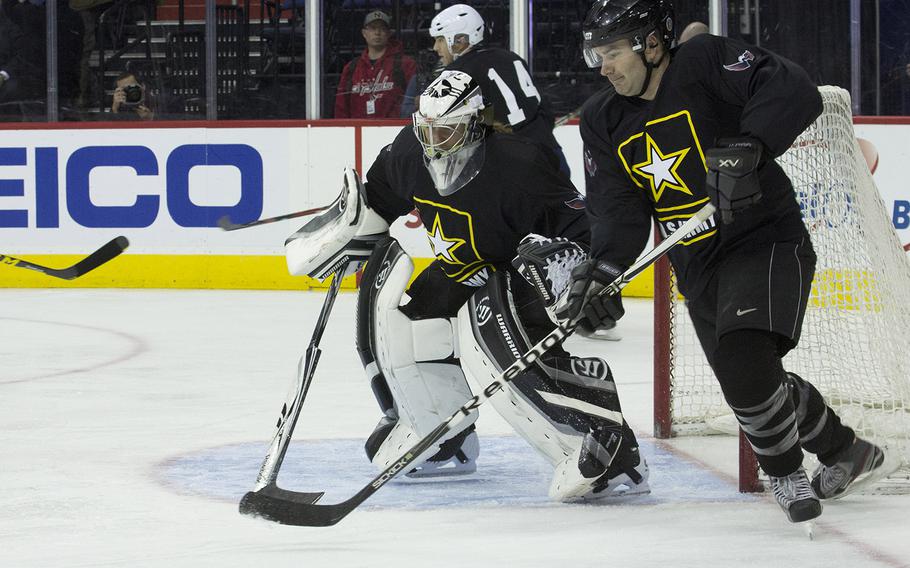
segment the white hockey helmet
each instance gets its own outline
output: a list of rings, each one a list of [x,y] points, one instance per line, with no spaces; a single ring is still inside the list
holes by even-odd
[[[432,38],[443,36],[450,49],[452,51],[456,35],[466,35],[470,46],[476,45],[483,40],[484,30],[484,21],[480,14],[473,8],[464,4],[455,4],[443,10],[436,15],[431,22],[429,33]]]
[[[425,163],[440,195],[448,195],[460,189],[476,175],[483,163],[482,140],[486,133],[483,113],[485,106],[481,90],[477,82],[464,71],[445,70],[432,82],[420,96],[418,110],[412,115],[414,131],[424,151]]]

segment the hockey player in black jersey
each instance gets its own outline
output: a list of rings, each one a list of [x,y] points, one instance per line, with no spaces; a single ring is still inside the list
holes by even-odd
[[[821,112],[821,100],[815,86],[800,67],[763,49],[725,38],[702,34],[675,48],[672,3],[668,0],[600,0],[592,7],[583,26],[585,60],[610,81],[616,93],[600,93],[587,102],[581,116],[588,208],[592,234],[592,259],[574,269],[568,300],[560,309],[561,318],[585,317],[584,325],[598,325],[622,315],[620,296],[599,298],[596,293],[611,281],[616,270],[632,263],[645,244],[653,218],[665,235],[710,199],[718,206],[718,213],[668,254],[700,342],[729,403],[770,480],[774,495],[792,522],[809,520],[821,514],[820,500],[839,496],[882,474],[883,451],[846,427],[810,383],[783,369],[781,357],[797,344],[814,271],[815,255],[790,181],[775,160]],[[803,449],[816,454],[821,463],[810,481],[802,466]]]
[[[478,83],[487,101],[494,108],[494,119],[497,124],[521,136],[529,137],[543,144],[554,152],[560,161],[560,167],[568,176],[570,171],[562,149],[553,135],[554,118],[546,100],[542,98],[532,79],[525,62],[515,53],[505,49],[482,46],[485,24],[480,14],[473,8],[464,4],[456,4],[441,11],[432,20],[429,33],[434,40],[434,49],[448,70],[458,70],[466,72]]]
[[[481,92],[469,74],[445,70],[421,95],[413,126],[404,128],[379,155],[366,175],[362,198],[347,194],[317,222],[317,230],[298,231],[287,243],[288,264],[292,274],[309,273],[316,267],[338,262],[341,252],[359,247],[417,206],[437,258],[408,286],[414,264],[392,237],[378,242],[362,277],[358,302],[357,347],[384,415],[365,445],[370,461],[384,468],[471,398],[466,376],[482,388],[555,327],[538,292],[538,284],[549,302],[567,286],[571,269],[587,256],[581,246],[590,240],[583,199],[557,166],[555,157],[538,143],[518,136],[493,132]],[[648,468],[633,433],[623,419],[610,368],[603,359],[574,357],[557,348],[490,400],[499,413],[555,467],[549,495],[565,501],[648,492]],[[435,455],[423,456],[409,477],[473,473],[479,449],[473,414],[441,440]],[[520,244],[530,260],[515,260],[521,274],[537,276],[534,287],[511,265]]]

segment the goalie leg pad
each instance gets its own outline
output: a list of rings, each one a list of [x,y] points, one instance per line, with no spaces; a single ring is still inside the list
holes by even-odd
[[[583,489],[567,491],[573,499],[579,491],[582,495],[595,492],[598,482],[619,451],[623,421],[615,386],[608,365],[602,359],[565,356],[546,356],[526,370],[504,387],[504,393],[491,398],[490,402],[510,425],[553,465],[557,468],[558,486],[564,488],[581,477],[586,485]],[[498,271],[488,282],[459,312],[459,340],[462,364],[466,374],[479,385],[486,385],[532,346],[519,317],[509,290],[509,274]],[[608,447],[606,462],[592,478],[582,476],[579,468],[586,439],[586,457],[596,445]],[[615,434],[614,444],[607,444],[611,432]],[[563,499],[562,493],[550,494],[557,499]],[[638,448],[633,435],[630,447]],[[567,476],[569,471],[578,472],[572,477]]]
[[[378,245],[363,276],[358,299],[357,326],[358,351],[385,414],[379,426],[386,433],[383,437],[378,429],[367,448],[373,463],[384,469],[464,404],[472,395],[457,359],[453,322],[447,318],[411,319],[398,308],[413,270],[413,262],[394,239],[388,238]],[[441,439],[438,445],[414,462],[418,465],[410,476],[468,473],[476,469],[476,459],[479,449],[472,425],[478,416],[475,412]],[[447,444],[448,439],[460,438],[462,445],[453,449],[454,442]],[[386,387],[376,389],[377,383]]]

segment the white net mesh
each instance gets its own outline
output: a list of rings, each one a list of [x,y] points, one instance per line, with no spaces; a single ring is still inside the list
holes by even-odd
[[[849,93],[837,87],[821,87],[825,111],[814,124],[801,135],[790,150],[778,160],[792,180],[819,260],[799,345],[784,361],[785,368],[813,382],[844,421],[861,435],[899,454],[903,467],[877,490],[910,492],[910,339],[904,329],[910,319],[910,266],[854,137]],[[682,302],[671,285],[670,319],[670,385],[672,430],[676,435],[736,432],[736,425],[701,350]]]

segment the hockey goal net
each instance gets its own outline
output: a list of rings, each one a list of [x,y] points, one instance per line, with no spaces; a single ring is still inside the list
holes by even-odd
[[[845,422],[864,437],[875,441],[900,457],[902,468],[874,488],[875,492],[910,493],[910,329],[910,263],[901,246],[854,136],[849,93],[837,87],[820,87],[825,111],[778,160],[793,182],[819,260],[799,344],[784,360],[785,368],[814,383]],[[672,271],[665,260],[655,271],[655,436],[662,437],[685,435],[734,434],[739,431],[698,343],[682,299],[676,289]],[[745,491],[761,489],[760,473],[748,445],[740,444],[740,488]]]

